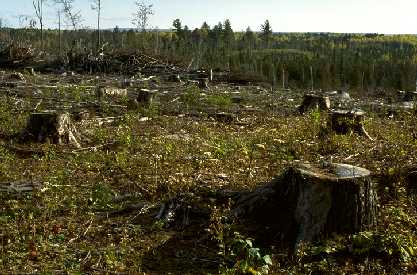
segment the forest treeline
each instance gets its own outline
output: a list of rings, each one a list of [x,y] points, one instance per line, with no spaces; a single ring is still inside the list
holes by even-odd
[[[310,88],[326,90],[337,89],[353,89],[365,91],[385,89],[416,90],[417,37],[412,35],[346,34],[320,33],[274,33],[267,20],[258,31],[254,31],[249,28],[243,32],[235,32],[229,19],[212,27],[205,23],[199,28],[191,30],[178,19],[173,22],[173,29],[168,31],[144,31],[128,30],[117,28],[101,31],[101,44],[110,49],[138,49],[172,61],[181,62],[193,68],[210,68],[230,71],[247,77],[266,82],[277,88]],[[69,51],[95,51],[97,47],[97,36],[94,30],[45,30],[44,35],[44,48],[47,53],[63,54]],[[11,42],[39,48],[39,31],[35,29],[22,29],[2,28],[0,32],[0,42],[4,45]]]

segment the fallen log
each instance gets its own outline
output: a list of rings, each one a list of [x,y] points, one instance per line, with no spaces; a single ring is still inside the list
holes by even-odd
[[[29,181],[15,181],[17,182],[12,182],[0,183],[0,192],[14,193],[18,193],[31,192],[40,188],[41,184],[37,182]]]

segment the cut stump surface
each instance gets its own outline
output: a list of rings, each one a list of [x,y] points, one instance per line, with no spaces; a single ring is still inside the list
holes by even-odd
[[[303,164],[286,170],[281,177],[271,184],[263,186],[251,193],[244,195],[238,200],[234,211],[235,215],[242,217],[249,225],[249,229],[253,225],[256,233],[262,232],[261,238],[273,239],[277,243],[292,246],[296,246],[303,242],[310,242],[329,236],[333,233],[354,233],[365,230],[372,229],[376,226],[377,206],[376,186],[371,180],[369,171],[362,168],[344,164],[327,164],[320,166],[315,166],[308,164]]]

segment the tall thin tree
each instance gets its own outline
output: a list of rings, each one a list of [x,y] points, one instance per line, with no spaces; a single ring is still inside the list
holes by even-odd
[[[97,12],[97,50],[99,50],[101,45],[101,41],[100,26],[101,12],[102,8],[101,4],[101,0],[93,0],[93,4],[92,4],[91,8]]]
[[[44,46],[44,40],[43,25],[44,27],[43,20],[43,7],[44,3],[48,0],[33,0],[33,5],[35,12],[35,14],[38,20],[40,25],[41,37],[41,49],[43,52]]]

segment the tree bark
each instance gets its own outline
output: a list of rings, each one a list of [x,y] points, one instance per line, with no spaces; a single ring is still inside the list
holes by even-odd
[[[242,218],[247,226],[262,239],[286,246],[295,247],[304,242],[311,242],[329,236],[334,233],[342,234],[347,233],[353,233],[374,228],[377,223],[377,203],[376,186],[371,180],[369,170],[344,164],[326,164],[314,166],[309,164],[303,164],[288,169],[277,179],[271,183],[243,196],[238,200],[234,209],[235,215]]]
[[[22,137],[25,140],[32,140],[43,143],[48,141],[54,144],[70,144],[78,148],[81,148],[79,141],[79,135],[76,130],[71,121],[70,115],[68,113],[46,112],[41,113],[32,113],[28,120],[26,129]]]
[[[330,109],[330,98],[326,96],[321,96],[312,94],[308,94],[304,96],[302,103],[299,108],[299,113],[303,114],[311,110],[317,109],[322,111],[326,111]]]
[[[359,111],[334,110],[330,114],[328,123],[331,130],[338,134],[347,134],[356,133],[364,136],[371,140],[373,140],[367,132],[364,126],[365,112]]]

